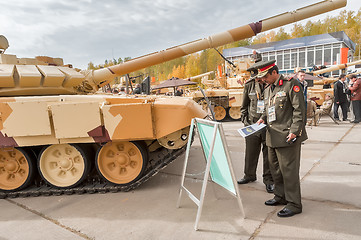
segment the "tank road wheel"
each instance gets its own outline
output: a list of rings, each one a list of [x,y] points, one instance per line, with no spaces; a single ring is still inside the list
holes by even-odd
[[[190,126],[189,126],[182,129],[158,139],[159,144],[164,147],[168,149],[178,149],[182,147],[187,144],[188,140],[189,130],[190,132]]]
[[[241,117],[241,107],[230,107],[228,111],[229,116],[234,120],[239,120]]]
[[[223,120],[226,116],[226,109],[224,107],[220,106],[215,106],[214,109],[215,118],[218,122],[219,121]]]
[[[109,142],[99,148],[96,157],[96,167],[100,175],[106,180],[112,183],[121,185],[125,185],[134,182],[140,178],[143,174],[146,169],[148,162],[148,154],[145,145],[137,142],[132,142],[122,141],[120,142]]]
[[[13,148],[13,149],[7,151],[2,149],[0,151],[0,190],[10,192],[19,190],[24,188],[30,184],[33,178],[35,169],[32,160],[30,159],[30,155],[26,153],[23,149],[18,148],[18,149]]]
[[[39,172],[43,179],[49,184],[55,187],[62,188],[70,188],[75,186],[81,183],[85,179],[89,172],[91,163],[86,156],[84,152],[80,147],[76,145],[64,144],[55,144],[43,148],[39,155],[38,160],[38,164]]]

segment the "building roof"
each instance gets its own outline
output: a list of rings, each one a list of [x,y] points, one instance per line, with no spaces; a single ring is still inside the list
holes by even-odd
[[[260,44],[246,46],[234,48],[226,49],[223,50],[223,55],[226,57],[230,57],[246,55],[252,54],[252,50],[255,49],[260,53],[280,50],[291,49],[310,46],[322,45],[340,42],[344,42],[348,48],[355,52],[356,45],[345,33],[343,30],[338,32],[330,33],[291,39],[279,41]]]

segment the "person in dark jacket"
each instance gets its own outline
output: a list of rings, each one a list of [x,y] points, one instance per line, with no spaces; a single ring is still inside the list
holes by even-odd
[[[346,78],[345,74],[341,74],[338,81],[334,84],[334,116],[335,120],[339,120],[339,116],[338,112],[339,106],[342,109],[343,121],[347,121],[348,104],[347,91],[348,90],[346,85],[345,82]]]

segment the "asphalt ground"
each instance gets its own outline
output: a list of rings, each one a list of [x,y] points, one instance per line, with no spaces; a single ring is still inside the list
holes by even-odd
[[[250,239],[263,239],[267,240],[280,239],[312,240],[325,239],[361,239],[361,124],[352,124],[345,121],[336,126],[328,116],[322,118],[318,127],[307,127],[308,139],[302,147],[300,176],[301,182],[303,212],[290,218],[278,218],[277,213],[283,206],[272,207],[263,205],[265,201],[274,196],[266,192],[262,179],[262,159],[260,159],[257,171],[257,181],[239,187],[246,218],[244,219],[235,198],[225,190],[216,184],[209,182],[206,194],[198,231],[193,230],[198,207],[183,193],[180,208],[176,208],[185,154],[182,155],[158,174],[135,190],[128,192],[82,195],[70,195],[9,199],[0,200],[0,240],[9,239],[131,239]],[[223,122],[223,126],[236,178],[243,178],[245,140],[235,131],[243,126],[240,122]],[[198,139],[196,138],[191,148],[185,186],[199,197],[205,164]]]

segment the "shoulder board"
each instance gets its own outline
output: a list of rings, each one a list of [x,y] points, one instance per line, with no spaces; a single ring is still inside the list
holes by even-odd
[[[294,78],[292,77],[291,77],[286,80],[289,81]]]

